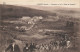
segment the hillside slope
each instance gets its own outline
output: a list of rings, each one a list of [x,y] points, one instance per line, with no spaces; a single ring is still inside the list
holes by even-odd
[[[2,15],[0,15],[2,18],[2,19],[14,17],[15,19],[16,17],[19,18],[23,16],[31,16],[29,17],[37,16],[41,16],[46,17],[50,15],[53,16],[57,15],[55,14],[57,13],[53,13],[41,10],[34,9],[26,7],[19,6],[7,5],[1,5],[0,3],[0,14]]]

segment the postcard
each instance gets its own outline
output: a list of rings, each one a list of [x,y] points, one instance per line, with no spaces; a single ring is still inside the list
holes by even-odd
[[[0,52],[80,52],[80,0],[0,0]]]

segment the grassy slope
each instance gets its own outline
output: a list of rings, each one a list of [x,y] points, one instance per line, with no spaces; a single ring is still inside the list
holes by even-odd
[[[24,16],[31,16],[29,17],[38,16],[42,16],[47,17],[45,16],[51,15],[55,16],[56,14],[57,13],[52,13],[40,10],[28,8],[28,7],[15,6],[11,5],[0,5],[0,10],[2,18],[4,17],[4,19],[7,18],[16,17],[14,18],[19,17],[17,18]]]

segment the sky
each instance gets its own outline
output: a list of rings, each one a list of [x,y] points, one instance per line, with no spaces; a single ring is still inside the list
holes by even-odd
[[[80,0],[0,0],[0,4],[4,4],[2,3],[13,5],[22,5],[20,6],[27,5],[25,6],[30,5],[35,5],[48,6],[58,6],[65,7],[76,8],[80,8]],[[66,4],[67,4],[67,5],[66,6]]]

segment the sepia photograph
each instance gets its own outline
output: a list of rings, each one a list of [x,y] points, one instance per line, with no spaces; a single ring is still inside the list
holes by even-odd
[[[10,0],[4,1],[6,0],[2,1],[0,0],[3,3],[0,3],[0,52],[80,52],[80,5],[76,5],[73,1],[74,4],[68,4],[70,3],[66,4],[62,3],[63,4],[55,4],[59,6],[54,6],[54,3],[49,3],[45,4],[41,3],[38,3],[34,5],[32,4],[33,5],[25,4],[28,3],[23,0],[25,2],[18,2],[18,0],[13,2],[13,1],[11,2]],[[30,1],[28,2],[31,4]],[[22,4],[24,5],[21,5]],[[67,5],[69,6],[66,6]]]

